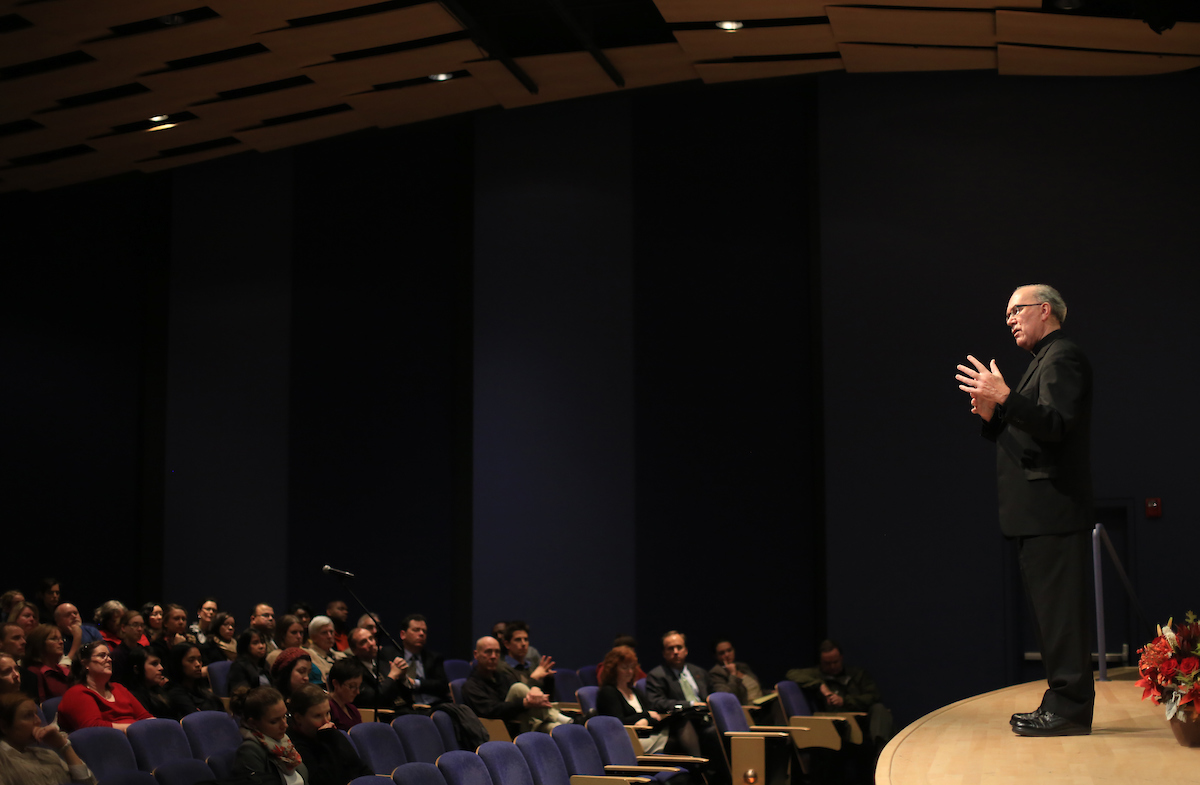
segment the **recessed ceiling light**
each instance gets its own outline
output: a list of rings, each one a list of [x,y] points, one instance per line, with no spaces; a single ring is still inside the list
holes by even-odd
[[[148,133],[149,132],[164,130],[172,128],[176,126],[176,123],[165,123],[167,124],[162,124],[146,129]]]
[[[159,123],[167,120],[168,116],[166,115],[156,115],[149,118],[149,121]]]
[[[743,23],[738,21],[722,21],[716,23],[716,26],[721,29],[730,32],[735,32],[743,27]]]
[[[433,81],[444,81],[449,80],[453,78],[453,73],[438,73],[429,75],[428,78]]]

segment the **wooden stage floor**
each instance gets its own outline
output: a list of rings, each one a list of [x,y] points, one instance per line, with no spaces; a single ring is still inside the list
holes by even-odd
[[[1039,785],[1043,783],[1130,785],[1200,785],[1200,749],[1179,746],[1166,721],[1162,707],[1141,700],[1142,690],[1127,676],[1109,675],[1125,679],[1098,683],[1092,735],[1050,738],[1020,737],[1010,731],[1010,714],[1036,709],[1046,685],[1044,681],[1013,686],[959,701],[929,714],[903,729],[883,750],[876,769],[876,785]]]

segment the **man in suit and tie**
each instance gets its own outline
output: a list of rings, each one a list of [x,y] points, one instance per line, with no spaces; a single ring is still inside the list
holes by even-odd
[[[706,700],[711,690],[707,670],[687,662],[688,652],[685,634],[672,629],[662,636],[663,663],[650,671],[646,680],[646,693],[650,710],[666,713],[683,711],[690,707],[707,707]],[[707,712],[690,716],[691,733],[685,725],[672,731],[672,744],[679,748],[670,751],[707,757],[713,760],[720,760],[723,754],[720,737]],[[714,771],[720,784],[725,781],[722,772]]]
[[[1088,735],[1091,731],[1094,697],[1088,617],[1089,532],[1094,522],[1090,459],[1090,427],[1092,403],[1092,369],[1084,353],[1061,329],[1068,311],[1060,294],[1050,286],[1035,283],[1014,290],[1004,316],[1017,345],[1034,356],[1020,383],[1010,389],[993,359],[988,367],[972,356],[967,357],[973,368],[958,364],[960,388],[971,395],[972,412],[981,418],[983,436],[996,443],[1000,527],[1005,536],[1017,541],[1022,578],[1033,604],[1049,686],[1037,711],[1012,715],[1012,731],[1023,736]]]
[[[408,666],[406,683],[406,690],[402,690],[402,696],[411,704],[435,705],[450,701],[449,681],[445,673],[443,656],[426,648],[427,622],[424,616],[419,614],[410,614],[402,620],[403,629],[400,634],[400,641],[403,648],[402,655]]]

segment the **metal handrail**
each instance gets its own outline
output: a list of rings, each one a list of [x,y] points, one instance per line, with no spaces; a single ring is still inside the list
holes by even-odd
[[[1107,672],[1106,641],[1105,637],[1102,562],[1100,544],[1102,540],[1130,599],[1142,620],[1150,628],[1154,628],[1144,611],[1103,524],[1097,522],[1092,533],[1092,543],[1097,626],[1097,638],[1099,655],[1099,681],[1108,681]]]

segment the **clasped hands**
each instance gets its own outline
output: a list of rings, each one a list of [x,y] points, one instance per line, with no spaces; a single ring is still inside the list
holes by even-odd
[[[955,377],[960,383],[959,388],[971,396],[972,413],[977,414],[986,421],[990,421],[997,404],[1003,404],[1007,399],[1010,391],[994,359],[990,362],[990,367],[985,366],[971,354],[966,357],[975,368],[969,368],[963,364],[956,365],[959,372]]]
[[[540,688],[532,687],[523,700],[523,704],[526,708],[537,707],[549,707],[551,704],[549,698]]]

